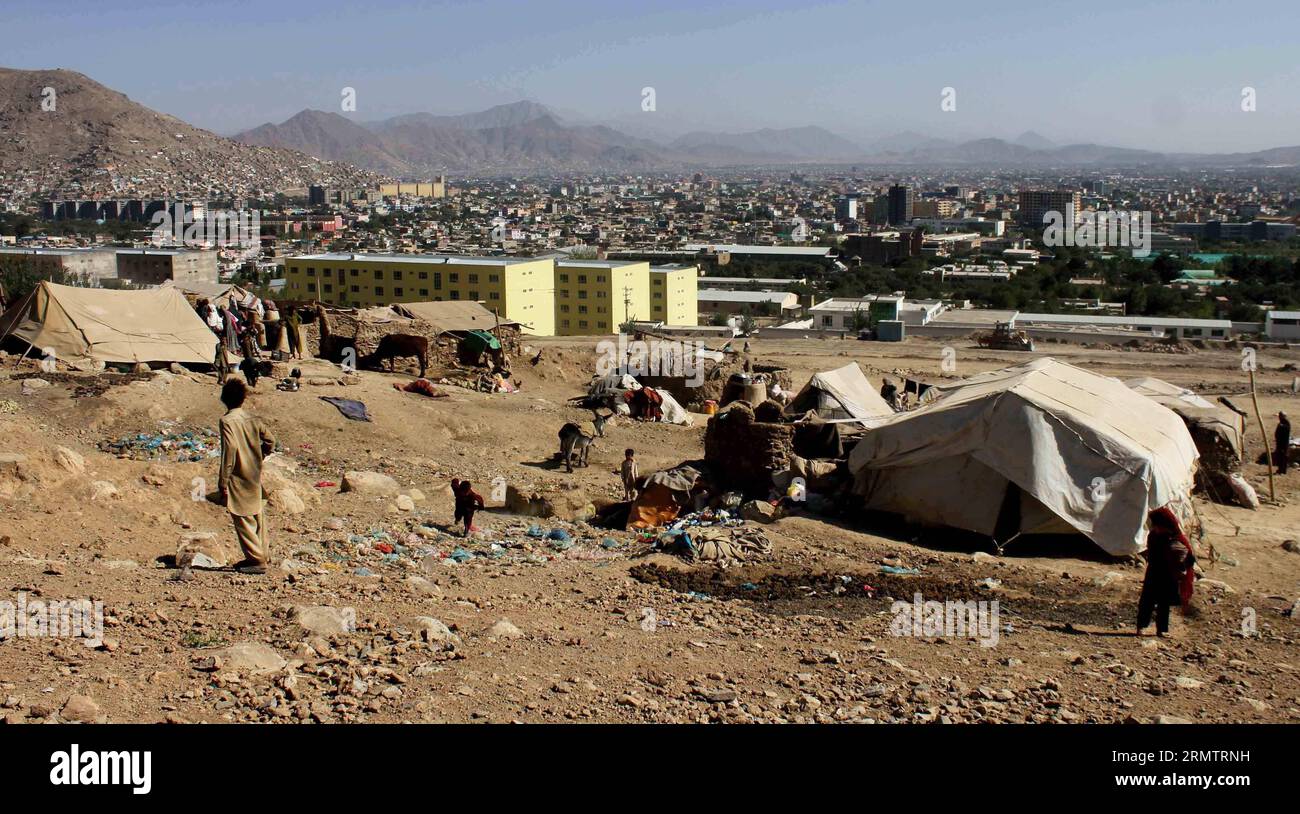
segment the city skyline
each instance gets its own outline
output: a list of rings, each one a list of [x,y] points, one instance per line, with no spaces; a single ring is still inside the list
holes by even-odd
[[[546,105],[568,122],[606,124],[645,138],[667,139],[692,130],[730,132],[818,125],[862,145],[906,131],[953,142],[988,137],[1008,139],[1032,130],[1059,144],[1089,142],[1170,152],[1236,152],[1300,143],[1300,106],[1292,102],[1300,70],[1291,59],[1285,20],[1300,18],[1288,3],[1263,3],[1258,17],[1273,21],[1239,43],[1230,29],[1201,24],[1216,8],[1208,3],[1091,4],[1086,8],[1023,4],[978,18],[945,1],[919,15],[913,9],[860,1],[799,7],[781,2],[747,3],[743,10],[716,3],[662,3],[653,11],[636,13],[581,1],[547,6],[446,3],[424,8],[384,2],[360,9],[331,2],[270,7],[234,2],[215,26],[211,12],[196,5],[128,16],[110,9],[17,2],[4,15],[11,34],[5,65],[25,69],[63,67],[81,72],[152,108],[224,135],[286,119],[307,108],[336,112],[360,123],[417,112],[462,113],[527,99]],[[343,88],[355,89],[356,111],[340,109]],[[654,88],[654,111],[643,110],[643,88]],[[1242,110],[1244,88],[1253,88],[1255,110]],[[55,58],[47,47],[54,32],[61,46]],[[205,48],[194,50],[193,35],[201,30]]]

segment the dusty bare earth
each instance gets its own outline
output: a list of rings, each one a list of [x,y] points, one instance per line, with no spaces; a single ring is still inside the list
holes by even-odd
[[[646,552],[634,536],[558,519],[539,520],[496,510],[479,515],[484,532],[470,541],[451,534],[450,478],[469,477],[486,496],[498,476],[524,494],[545,493],[563,515],[622,495],[614,471],[626,446],[636,448],[643,473],[702,456],[703,416],[693,428],[619,422],[596,447],[589,467],[569,475],[550,462],[559,425],[591,416],[565,406],[591,375],[595,341],[529,340],[546,351],[538,368],[521,364],[522,393],[492,396],[449,387],[449,398],[430,399],[392,389],[409,376],[367,372],[356,385],[309,385],[292,394],[263,381],[249,403],[280,440],[283,463],[267,475],[277,495],[269,511],[276,568],[264,578],[198,568],[183,582],[172,562],[184,535],[213,531],[229,554],[235,545],[225,512],[201,498],[216,483],[216,462],[138,461],[102,450],[99,443],[143,433],[215,427],[221,411],[212,377],[163,373],[117,382],[99,394],[75,373],[26,396],[17,377],[40,372],[30,363],[0,362],[0,455],[0,599],[102,599],[107,637],[99,649],[76,640],[26,637],[0,641],[0,718],[12,723],[58,720],[181,721],[1024,722],[1148,721],[1253,722],[1300,720],[1300,621],[1289,614],[1300,593],[1300,555],[1281,546],[1297,534],[1297,474],[1277,479],[1277,502],[1255,511],[1198,502],[1217,561],[1203,553],[1197,617],[1176,617],[1172,639],[1130,634],[1142,571],[1136,562],[1108,561],[1091,545],[1065,551],[1024,549],[994,559],[963,535],[865,530],[804,515],[764,527],[774,546],[771,556],[727,571]],[[1202,350],[1179,354],[1058,344],[1039,350],[1112,376],[1155,375],[1209,394],[1240,394],[1246,387],[1238,350]],[[912,339],[900,345],[816,340],[754,342],[756,360],[787,364],[801,383],[811,372],[858,360],[872,379],[898,370],[941,376],[942,342]],[[999,599],[1003,629],[992,648],[973,640],[891,636],[890,598],[916,593],[939,599]],[[1263,413],[1295,407],[1291,387],[1298,351],[1277,349],[1260,353]],[[1023,361],[1023,355],[985,351],[958,340],[956,376]],[[384,472],[410,497],[338,491],[347,470]],[[374,423],[347,422],[321,395],[365,400]],[[572,548],[527,535],[532,523],[573,533]],[[885,559],[922,570],[915,578],[880,573]],[[1251,462],[1246,476],[1267,497],[1264,468]],[[304,375],[338,377],[337,367],[310,361]],[[1257,637],[1242,637],[1243,612],[1255,614]],[[330,632],[349,620],[355,612],[354,632]],[[1251,460],[1263,447],[1253,428]]]

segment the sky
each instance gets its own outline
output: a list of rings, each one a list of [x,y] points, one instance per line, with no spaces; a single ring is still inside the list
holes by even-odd
[[[5,0],[0,9],[0,67],[74,69],[155,109],[224,135],[287,118],[306,107],[333,111],[365,122],[411,112],[457,113],[525,99],[547,104],[572,121],[608,123],[639,136],[669,136],[690,130],[737,132],[765,127],[821,126],[860,143],[910,130],[935,138],[1012,138],[1031,129],[1060,144],[1086,142],[1169,151],[1228,152],[1300,145],[1300,1],[1261,0],[1245,5],[1199,0],[1164,2],[961,0],[807,3],[708,0],[477,2],[235,0],[198,2]],[[355,89],[356,111],[342,111],[343,88]],[[642,110],[643,88],[654,88],[654,111]],[[1254,88],[1255,110],[1242,110],[1244,88]],[[941,110],[946,87],[956,109]]]

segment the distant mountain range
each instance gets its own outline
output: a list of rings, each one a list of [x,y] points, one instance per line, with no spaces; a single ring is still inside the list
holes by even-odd
[[[1300,162],[1300,146],[1231,154],[1172,154],[1094,144],[1057,145],[1031,130],[1013,139],[946,140],[908,131],[862,144],[818,126],[731,132],[691,131],[675,136],[647,127],[654,138],[629,135],[626,121],[620,128],[592,122],[574,123],[537,102],[524,101],[459,115],[410,114],[364,123],[335,113],[307,109],[278,124],[267,123],[227,139],[149,109],[75,72],[0,69],[0,172],[13,188],[37,196],[57,194],[133,196],[137,194],[241,194],[298,189],[312,183],[346,186],[372,185],[381,177],[425,178],[437,173],[495,175],[550,172],[686,170],[698,168],[803,164],[1098,168],[1150,166],[1229,167],[1297,166]],[[58,93],[54,111],[42,108],[46,86]]]
[[[297,151],[255,146],[222,137],[143,106],[81,74],[65,70],[17,70],[0,68],[0,173],[9,183],[38,197],[55,194],[90,195],[155,195],[212,193],[233,196],[302,188],[313,183],[369,183],[377,175],[323,158],[330,150]]]
[[[1300,162],[1300,147],[1279,148],[1251,153],[1219,154],[1168,153],[1086,143],[1059,145],[1031,130],[1010,141],[993,137],[954,142],[909,131],[861,144],[817,126],[733,132],[692,131],[673,138],[640,138],[604,124],[570,124],[544,105],[524,100],[462,115],[411,114],[361,124],[338,114],[306,109],[279,125],[269,123],[235,136],[239,141],[262,146],[287,148],[385,173],[408,176],[438,173],[482,173],[548,170],[640,170],[721,166],[827,163],[1025,167],[1115,167],[1182,164],[1196,167],[1293,165]]]

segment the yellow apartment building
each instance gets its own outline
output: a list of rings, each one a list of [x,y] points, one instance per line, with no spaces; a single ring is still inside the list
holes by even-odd
[[[645,320],[650,318],[650,270],[647,261],[564,260],[555,262],[555,328],[558,335],[585,335],[617,333],[621,325],[628,320]]]
[[[650,320],[670,325],[681,325],[694,326],[698,324],[698,266],[673,264],[650,268]]]
[[[553,260],[509,257],[467,257],[447,255],[321,253],[288,258],[285,262],[285,297],[290,300],[317,300],[326,304],[344,307],[382,306],[400,302],[459,300],[477,301],[506,318],[522,323],[524,332],[542,337],[556,334],[555,279]]]

